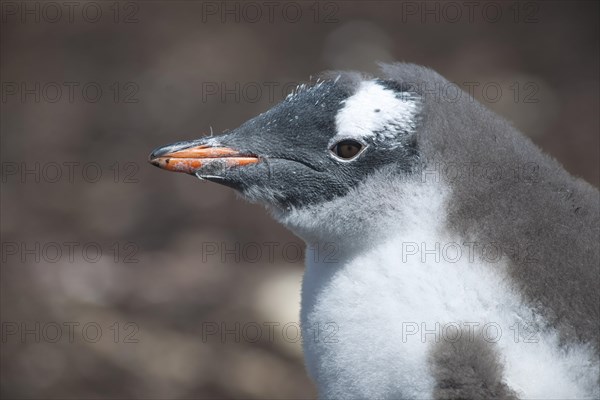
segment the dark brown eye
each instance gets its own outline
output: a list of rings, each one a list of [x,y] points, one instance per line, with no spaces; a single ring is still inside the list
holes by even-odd
[[[343,140],[332,147],[331,151],[339,157],[343,159],[352,159],[360,152],[362,148],[362,144],[356,141],[352,140]]]

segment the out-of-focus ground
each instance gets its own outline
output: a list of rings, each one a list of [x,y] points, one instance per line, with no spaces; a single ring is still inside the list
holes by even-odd
[[[473,13],[458,1],[460,16],[440,2],[414,2],[370,1],[281,3],[269,6],[257,1],[252,10],[240,2],[160,1],[138,2],[74,2],[72,12],[58,1],[61,18],[43,2],[2,2],[1,40],[1,157],[3,166],[1,200],[2,265],[1,270],[1,393],[3,398],[313,398],[316,393],[304,370],[298,335],[299,286],[303,267],[300,241],[270,219],[262,207],[241,202],[230,189],[198,181],[189,176],[163,172],[145,163],[149,151],[157,146],[231,128],[274,105],[296,83],[326,69],[355,69],[376,73],[376,61],[408,61],[430,66],[452,81],[492,86],[487,94],[476,88],[474,96],[507,118],[571,172],[599,186],[599,45],[598,2],[473,2]],[[498,84],[503,91],[499,97],[493,90]]]

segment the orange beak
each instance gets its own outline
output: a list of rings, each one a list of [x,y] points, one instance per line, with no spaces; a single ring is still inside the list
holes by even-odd
[[[224,168],[229,168],[259,163],[259,158],[255,156],[242,155],[236,150],[226,147],[212,147],[208,145],[199,145],[171,152],[166,152],[160,149],[156,150],[150,155],[149,162],[160,168],[175,172],[180,172],[193,174],[201,168],[210,164],[217,163],[224,163]]]

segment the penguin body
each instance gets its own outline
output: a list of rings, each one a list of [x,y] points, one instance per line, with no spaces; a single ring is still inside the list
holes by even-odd
[[[589,398],[595,393],[598,365],[593,363],[593,348],[584,344],[561,345],[560,336],[540,322],[540,318],[507,280],[508,259],[480,260],[478,251],[467,254],[468,240],[447,229],[444,215],[450,195],[438,186],[425,186],[403,182],[395,188],[406,202],[382,218],[387,220],[400,219],[405,222],[400,226],[387,225],[389,237],[358,256],[332,253],[323,263],[309,250],[302,292],[302,319],[305,356],[309,373],[318,384],[322,398],[512,398],[542,398],[546,399]],[[370,197],[357,199],[357,203],[374,205],[386,195],[369,187]],[[462,342],[465,348],[448,359],[444,352],[453,351]],[[323,249],[331,242],[323,241],[308,247]],[[319,336],[314,335],[317,327],[329,327]],[[491,370],[481,372],[480,364]],[[342,216],[332,215],[331,223]],[[448,382],[457,382],[448,388]]]
[[[446,100],[436,89],[449,83],[430,69],[409,64],[384,65],[381,79],[353,73],[332,74],[313,86],[303,88],[277,106],[226,135],[168,146],[154,151],[150,161],[161,167],[185,172],[236,188],[246,199],[266,204],[273,216],[307,242],[306,270],[302,288],[301,322],[307,370],[317,384],[321,398],[472,398],[598,398],[599,333],[600,219],[598,190],[569,174],[508,123],[467,96]]]

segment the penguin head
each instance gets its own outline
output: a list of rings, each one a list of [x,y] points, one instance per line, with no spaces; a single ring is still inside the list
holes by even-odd
[[[418,158],[416,138],[421,107],[419,95],[408,85],[392,80],[367,78],[355,73],[344,73],[329,76],[310,86],[301,85],[281,103],[234,129],[218,136],[204,137],[196,140],[176,143],[155,149],[150,155],[149,162],[163,169],[191,174],[199,178],[232,187],[248,200],[283,210],[321,204],[345,195],[377,170],[388,168],[401,174],[410,172]]]

